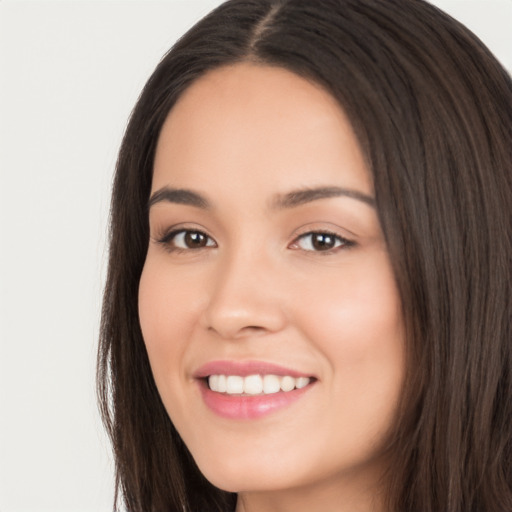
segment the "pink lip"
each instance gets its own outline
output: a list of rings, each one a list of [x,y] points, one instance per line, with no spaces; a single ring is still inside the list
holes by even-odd
[[[249,375],[260,374],[260,375],[271,374],[281,376],[289,375],[295,378],[302,377],[311,377],[311,375],[271,363],[260,361],[235,361],[222,360],[218,361],[212,361],[201,366],[194,374],[194,378],[205,378],[211,375],[236,375],[244,377]]]
[[[211,375],[233,375],[246,376],[256,374],[264,375],[269,374],[282,376],[287,375],[295,377],[312,377],[312,376],[277,365],[270,363],[255,361],[238,362],[234,361],[214,361],[201,366],[193,375],[197,379],[203,400],[207,407],[217,415],[226,418],[240,420],[256,419],[287,407],[302,397],[312,388],[316,381],[314,377],[311,383],[303,388],[285,392],[281,392],[265,395],[230,395],[210,390],[205,379]]]

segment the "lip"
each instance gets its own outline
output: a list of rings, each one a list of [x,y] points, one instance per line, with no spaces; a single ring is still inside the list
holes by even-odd
[[[203,379],[211,375],[235,375],[244,377],[249,375],[260,374],[260,375],[271,374],[279,376],[291,376],[295,378],[302,377],[315,377],[312,375],[269,362],[259,361],[238,361],[220,360],[218,361],[212,361],[205,364],[195,371],[193,376],[198,379]]]
[[[286,408],[307,394],[313,387],[317,379],[312,375],[271,363],[258,361],[212,361],[200,367],[194,374],[200,389],[201,395],[205,404],[212,412],[221,417],[233,420],[254,420]],[[211,375],[237,375],[243,377],[254,374],[271,374],[281,376],[289,375],[295,378],[302,377],[308,377],[312,379],[310,383],[303,388],[285,392],[279,392],[266,395],[231,395],[211,391],[205,379]]]

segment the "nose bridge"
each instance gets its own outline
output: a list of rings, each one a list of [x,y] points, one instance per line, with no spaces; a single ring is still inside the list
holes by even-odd
[[[277,283],[278,279],[276,266],[271,257],[261,246],[257,247],[240,244],[237,248],[219,255],[219,259],[210,291],[208,303],[205,310],[206,327],[224,338],[233,339],[249,334],[278,331],[283,326],[284,316],[280,302],[277,297],[279,293]]]

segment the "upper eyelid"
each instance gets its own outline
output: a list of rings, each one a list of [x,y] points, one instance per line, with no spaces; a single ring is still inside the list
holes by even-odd
[[[294,231],[292,234],[293,240],[296,240],[302,236],[314,234],[328,234],[336,237],[342,240],[351,241],[357,236],[348,230],[335,227],[325,227],[312,225],[308,225]]]
[[[339,238],[343,240],[347,238],[344,236],[334,231],[326,229],[315,229],[311,230],[312,229],[296,235],[295,234],[295,239],[297,239],[306,236],[316,234],[325,234],[333,236]]]
[[[350,243],[351,245],[354,241],[340,234],[327,230],[310,230],[296,236],[291,243],[293,244],[298,240],[305,237],[313,235],[318,234],[328,235],[333,237],[344,243]]]
[[[182,232],[194,232],[201,233],[213,240],[214,239],[203,226],[198,226],[200,227],[184,225],[177,224],[172,226],[160,229],[155,229],[155,235],[152,236],[153,239],[157,240],[162,240],[176,235]]]

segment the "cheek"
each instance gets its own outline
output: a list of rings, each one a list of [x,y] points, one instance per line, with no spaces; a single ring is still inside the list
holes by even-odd
[[[303,312],[304,318],[308,319],[310,328],[318,333],[319,342],[324,339],[328,348],[333,350],[340,349],[340,353],[344,353],[348,348],[363,352],[372,345],[377,347],[397,343],[397,335],[401,336],[402,317],[399,296],[391,269],[384,254],[380,258],[376,258],[366,263],[363,258],[348,262],[346,266],[338,272],[328,272],[323,279],[320,273],[314,281],[307,284],[303,296],[307,297],[307,307]],[[336,340],[329,344],[326,340]]]
[[[397,401],[400,393],[405,366],[405,345],[400,301],[393,274],[384,254],[367,265],[363,259],[348,263],[338,274],[332,273],[323,284],[321,279],[306,289],[307,307],[300,309],[297,318],[302,318],[302,328],[323,354],[330,367],[334,379],[332,383],[333,391],[342,404],[349,405],[345,410],[360,411],[369,417],[381,408],[386,417]]]
[[[158,387],[168,382],[178,378],[180,369],[178,363],[186,346],[186,340],[190,339],[194,301],[190,294],[189,288],[171,278],[162,266],[156,262],[149,259],[145,265],[141,277],[139,288],[139,316],[141,328],[153,373]]]

